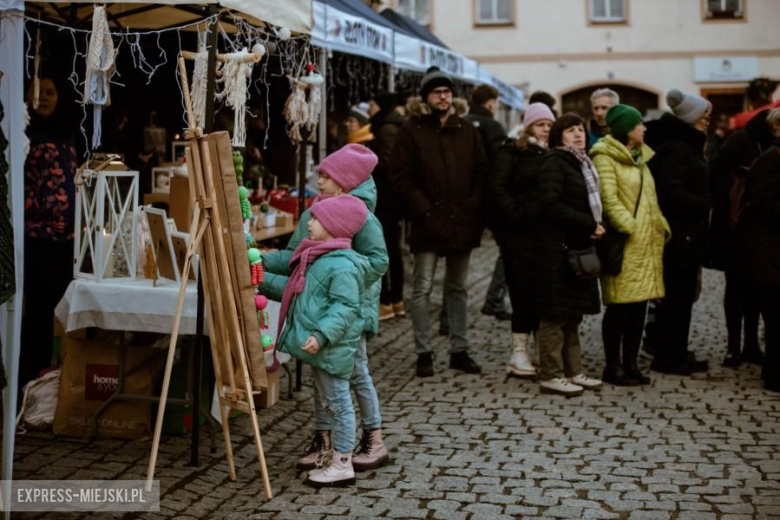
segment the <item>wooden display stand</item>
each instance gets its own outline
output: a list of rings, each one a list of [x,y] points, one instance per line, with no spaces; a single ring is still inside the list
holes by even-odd
[[[235,465],[230,437],[228,417],[225,406],[245,412],[250,417],[266,497],[270,500],[272,496],[255,407],[254,394],[262,393],[250,376],[250,363],[246,347],[243,315],[245,311],[239,289],[236,270],[244,266],[235,257],[229,231],[230,226],[222,176],[233,169],[230,139],[226,131],[204,136],[194,125],[183,59],[179,58],[179,63],[190,128],[185,133],[189,142],[187,154],[193,215],[190,227],[190,239],[181,279],[187,279],[194,255],[199,252],[211,345],[230,480],[236,481]],[[159,446],[165,407],[184,302],[186,284],[182,284],[180,291],[168,355],[147,477],[147,489],[151,489]],[[261,373],[253,373],[255,383],[260,379],[268,386],[263,364]],[[248,261],[245,254],[243,258],[248,274]]]

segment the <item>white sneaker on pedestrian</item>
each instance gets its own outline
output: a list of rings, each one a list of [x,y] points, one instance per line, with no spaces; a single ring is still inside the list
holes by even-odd
[[[513,333],[513,351],[509,362],[507,366],[507,372],[522,378],[531,378],[536,376],[536,371],[529,358],[527,348],[529,334],[521,333]]]
[[[573,377],[569,378],[570,383],[574,384],[588,390],[595,390],[600,389],[602,385],[602,381],[598,379],[591,378],[583,374],[580,374]]]
[[[554,378],[552,379],[540,382],[540,389],[542,394],[555,394],[570,397],[582,395],[584,388],[570,382],[564,378]]]
[[[316,470],[310,474],[307,483],[315,487],[342,486],[354,484],[355,480],[355,475],[351,460],[352,453],[339,453],[334,451],[332,459],[329,465],[321,471],[317,472]]]

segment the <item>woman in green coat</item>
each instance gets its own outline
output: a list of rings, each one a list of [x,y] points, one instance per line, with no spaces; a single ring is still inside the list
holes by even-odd
[[[665,243],[671,235],[670,227],[659,208],[653,178],[647,164],[654,153],[644,142],[645,127],[640,113],[632,107],[625,105],[614,105],[606,115],[611,134],[599,140],[589,151],[601,179],[601,196],[608,233],[620,233],[627,236],[620,273],[606,273],[601,277],[602,296],[606,309],[602,325],[602,332],[607,363],[602,380],[618,386],[630,386],[650,383],[649,378],[641,373],[637,365],[637,357],[640,345],[649,301],[663,297],[665,293],[663,281],[663,252]]]

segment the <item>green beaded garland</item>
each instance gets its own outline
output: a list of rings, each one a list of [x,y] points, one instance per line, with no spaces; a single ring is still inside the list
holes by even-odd
[[[248,255],[249,263],[252,264],[256,264],[260,262],[262,257],[261,258],[261,253],[258,249],[254,248],[249,248],[248,251]]]

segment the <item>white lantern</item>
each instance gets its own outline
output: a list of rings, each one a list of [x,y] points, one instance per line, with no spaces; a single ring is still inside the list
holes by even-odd
[[[74,263],[74,277],[100,281],[107,278],[122,278],[135,279],[137,259],[137,227],[139,173],[128,169],[120,160],[94,160],[84,166],[76,181],[76,209]]]

